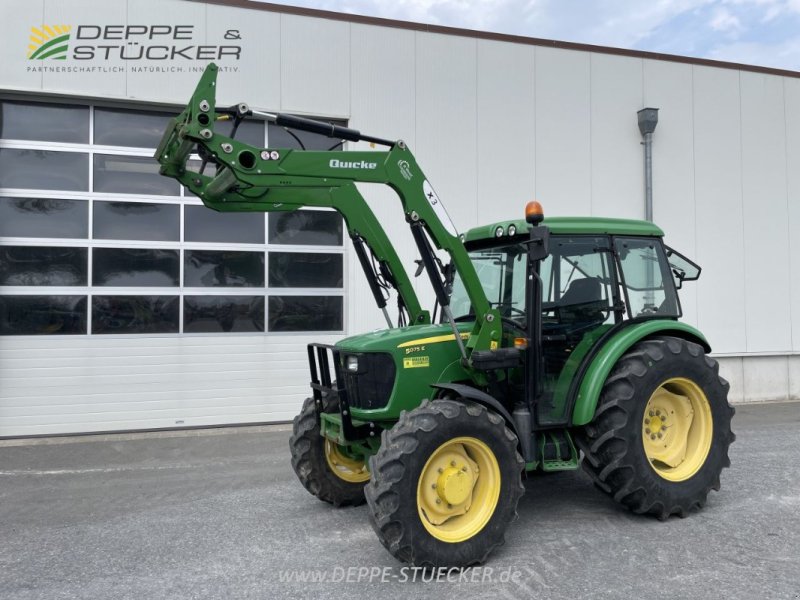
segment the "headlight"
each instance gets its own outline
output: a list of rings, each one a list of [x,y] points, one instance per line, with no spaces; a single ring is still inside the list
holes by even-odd
[[[502,226],[498,226],[495,231],[495,233],[494,231],[495,237],[502,237],[504,233],[504,230]]]
[[[345,365],[346,369],[350,372],[357,373],[359,368],[358,361],[358,357],[352,355],[346,357],[345,361]]]
[[[508,230],[508,235],[510,236],[514,236],[516,233],[516,229],[515,225],[511,224],[513,225],[509,225]]]

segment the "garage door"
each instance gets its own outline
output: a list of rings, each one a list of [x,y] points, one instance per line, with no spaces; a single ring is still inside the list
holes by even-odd
[[[0,102],[0,436],[106,431],[287,420],[295,413],[307,382],[304,343],[309,340],[332,340],[344,331],[344,236],[340,215],[327,211],[263,214],[220,214],[206,208],[173,180],[159,176],[152,155],[171,112],[79,103],[44,102],[15,98]],[[242,124],[236,137],[258,146],[295,146],[299,142],[264,122],[254,121]],[[331,145],[308,134],[300,141],[309,148]]]

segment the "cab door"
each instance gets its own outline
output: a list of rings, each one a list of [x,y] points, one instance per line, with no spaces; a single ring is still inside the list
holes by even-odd
[[[569,417],[566,400],[571,382],[583,358],[596,340],[620,318],[618,291],[615,263],[613,257],[611,239],[607,236],[552,236],[550,242],[550,256],[541,263],[540,273],[542,284],[542,349],[543,353],[542,394],[536,408],[537,425],[546,426],[566,423]]]

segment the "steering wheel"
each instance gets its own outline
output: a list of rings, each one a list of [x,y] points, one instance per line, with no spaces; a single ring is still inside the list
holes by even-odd
[[[526,316],[526,312],[523,310],[514,306],[507,306],[500,302],[489,302],[490,306],[494,308],[498,308],[498,309],[502,306],[503,310],[507,310],[513,314],[515,313],[521,316]]]
[[[519,323],[508,317],[501,317],[501,321],[506,324],[512,327],[520,330],[527,333],[527,330],[526,326]]]

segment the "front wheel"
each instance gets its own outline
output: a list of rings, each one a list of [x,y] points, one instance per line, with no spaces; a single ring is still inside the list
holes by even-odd
[[[721,469],[730,466],[728,448],[735,438],[731,430],[731,419],[735,411],[727,402],[728,383],[718,375],[718,364],[707,356],[699,345],[675,337],[663,337],[640,342],[622,357],[606,381],[593,422],[585,427],[579,441],[584,454],[583,467],[593,478],[598,487],[635,512],[653,514],[663,520],[674,514],[684,517],[689,511],[703,507],[710,489],[719,490]]]
[[[416,566],[463,567],[483,562],[494,548],[503,543],[506,528],[516,515],[516,508],[523,491],[520,475],[525,464],[517,450],[518,441],[501,417],[476,404],[451,400],[436,400],[402,414],[396,425],[383,433],[381,448],[370,460],[371,480],[365,489],[372,524],[382,544],[399,560]]]
[[[293,433],[290,439],[291,464],[299,480],[310,493],[318,498],[335,506],[358,505],[364,502],[364,486],[370,477],[365,458],[321,436],[319,418],[316,412],[313,398],[307,398],[304,403],[301,412],[293,421]]]

